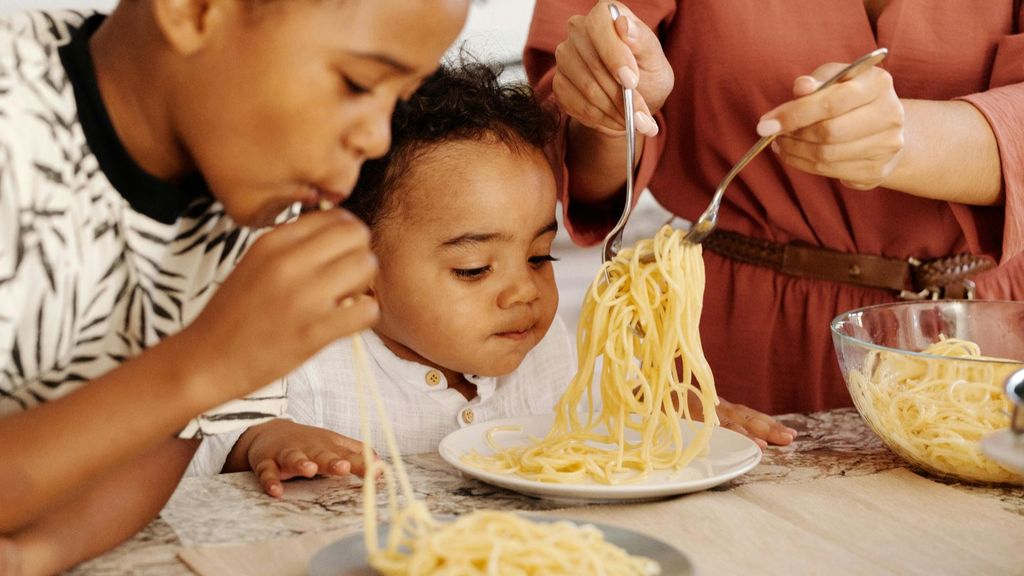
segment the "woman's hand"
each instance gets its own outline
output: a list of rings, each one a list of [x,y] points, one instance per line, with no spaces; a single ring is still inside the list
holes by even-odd
[[[297,221],[279,226],[258,239],[194,322],[183,331],[196,355],[192,362],[203,369],[206,388],[216,387],[221,402],[250,392],[283,376],[331,342],[369,327],[378,318],[378,305],[374,299],[363,295],[376,273],[378,263],[370,248],[370,236],[366,226],[348,212],[338,209],[304,214]]]
[[[366,468],[362,453],[362,443],[326,429],[299,424],[289,420],[276,419],[249,429],[238,442],[248,444],[247,459],[259,482],[268,495],[278,497],[284,493],[283,481],[297,477],[311,478],[316,475],[341,476],[353,473],[362,476]]]
[[[621,2],[614,2],[622,14],[616,22],[612,20],[608,2],[601,1],[587,15],[570,17],[568,24],[568,38],[556,47],[555,54],[557,65],[552,87],[554,95],[565,112],[581,124],[609,136],[620,136],[625,130],[621,87],[636,89],[635,122],[638,132],[649,135],[657,135],[658,129],[653,117],[661,108],[672,89],[674,82],[673,71],[654,32],[638,18]]]
[[[902,159],[904,146],[904,107],[893,87],[892,77],[883,69],[876,67],[866,70],[852,79],[835,84],[817,93],[812,93],[820,84],[841,70],[846,64],[832,63],[821,66],[809,76],[799,76],[794,83],[793,93],[796,98],[779,106],[762,116],[757,127],[758,135],[781,134],[771,147],[787,164],[806,172],[838,179],[851,188],[866,190],[883,185]]]

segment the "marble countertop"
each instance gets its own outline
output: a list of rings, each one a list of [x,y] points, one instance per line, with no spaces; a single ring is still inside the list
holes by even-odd
[[[160,516],[132,539],[108,553],[74,569],[69,574],[191,574],[187,567],[177,559],[177,552],[185,545],[250,542],[336,529],[357,529],[361,527],[361,481],[344,478],[321,478],[288,482],[284,496],[278,500],[264,495],[251,473],[185,478]],[[752,471],[712,490],[726,491],[751,482],[792,483],[843,475],[867,475],[907,465],[883,446],[852,408],[805,415],[786,415],[778,418],[801,433],[791,446],[767,448],[760,464]],[[538,510],[565,508],[567,503],[533,499],[464,477],[435,454],[422,454],[405,458],[415,490],[435,514],[460,514],[485,505],[493,509]],[[1007,487],[985,487],[946,482],[963,491],[998,500],[1006,511],[1024,516],[1024,490]]]

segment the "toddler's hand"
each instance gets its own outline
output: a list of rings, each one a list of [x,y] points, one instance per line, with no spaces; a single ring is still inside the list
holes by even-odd
[[[295,477],[311,478],[316,475],[342,476],[352,473],[362,476],[365,471],[361,442],[322,428],[304,425],[287,420],[273,420],[250,429],[246,434],[253,434],[247,455],[249,464],[266,493],[275,497],[282,496],[284,489],[282,482]]]
[[[776,445],[789,445],[799,432],[784,425],[768,415],[743,405],[730,402],[720,397],[717,412],[721,426],[748,436],[762,449],[767,447],[769,443]],[[702,409],[700,401],[694,393],[689,396],[689,412],[697,419],[702,419]]]
[[[741,404],[732,403],[721,398],[717,410],[721,426],[741,433],[751,438],[763,449],[769,444],[782,445],[789,445],[797,434],[797,431],[784,425],[768,415]]]

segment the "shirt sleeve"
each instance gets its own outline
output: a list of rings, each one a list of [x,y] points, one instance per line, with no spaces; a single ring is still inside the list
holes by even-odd
[[[14,277],[17,267],[17,259],[19,238],[18,231],[18,207],[15,199],[11,172],[10,151],[5,139],[0,138],[0,372],[5,372],[8,367],[4,364],[10,360],[14,339],[15,313],[18,307],[14,306],[16,299],[12,292],[14,288]],[[2,117],[0,117],[0,134],[7,133]]]
[[[571,16],[587,14],[594,5],[593,0],[537,0],[523,58],[527,76],[539,99],[557,104],[552,93],[552,83],[555,73],[555,49],[567,36],[568,21]],[[618,220],[622,210],[623,196],[602,205],[589,205],[573,202],[568,187],[569,176],[565,158],[567,140],[568,118],[560,108],[560,134],[547,150],[548,158],[554,169],[562,207],[565,227],[572,239],[580,245],[591,245],[601,241]],[[654,118],[661,129],[657,137],[646,137],[635,180],[635,190],[640,191],[645,189],[653,176],[668,136],[663,114],[659,112]],[[653,30],[661,33],[668,25],[676,13],[676,0],[640,0],[629,3],[630,9]]]
[[[324,420],[321,416],[322,411],[318,407],[322,405],[318,383],[319,379],[315,377],[314,371],[315,361],[320,357],[316,357],[313,361],[302,366],[287,377],[287,389],[288,405],[286,414],[295,421],[301,424],[324,427]]]
[[[222,471],[227,457],[234,445],[246,429],[238,429],[218,435],[209,435],[203,438],[186,471],[185,476],[209,476],[218,474]]]
[[[30,184],[18,177],[29,177],[24,170],[19,171],[14,147],[13,130],[5,116],[0,115],[0,416],[10,412],[22,410],[37,403],[25,385],[27,376],[38,362],[37,342],[40,337],[37,319],[42,317],[48,279],[46,275],[48,261],[39,245],[32,246],[27,230],[23,227],[22,218],[31,208],[31,199],[24,195]]]

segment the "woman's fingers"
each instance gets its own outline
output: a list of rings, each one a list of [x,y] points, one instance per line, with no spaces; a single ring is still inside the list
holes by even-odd
[[[791,133],[830,119],[838,117],[851,111],[892,95],[892,80],[890,75],[882,69],[874,67],[849,80],[835,84],[820,91],[801,96],[780,105],[762,116],[757,127],[758,135],[765,136],[780,133]],[[794,86],[795,95],[802,93],[801,86],[807,86],[806,77],[800,77]],[[888,118],[879,118],[887,124]],[[876,109],[876,115],[884,110]],[[842,65],[831,65],[841,69]]]

